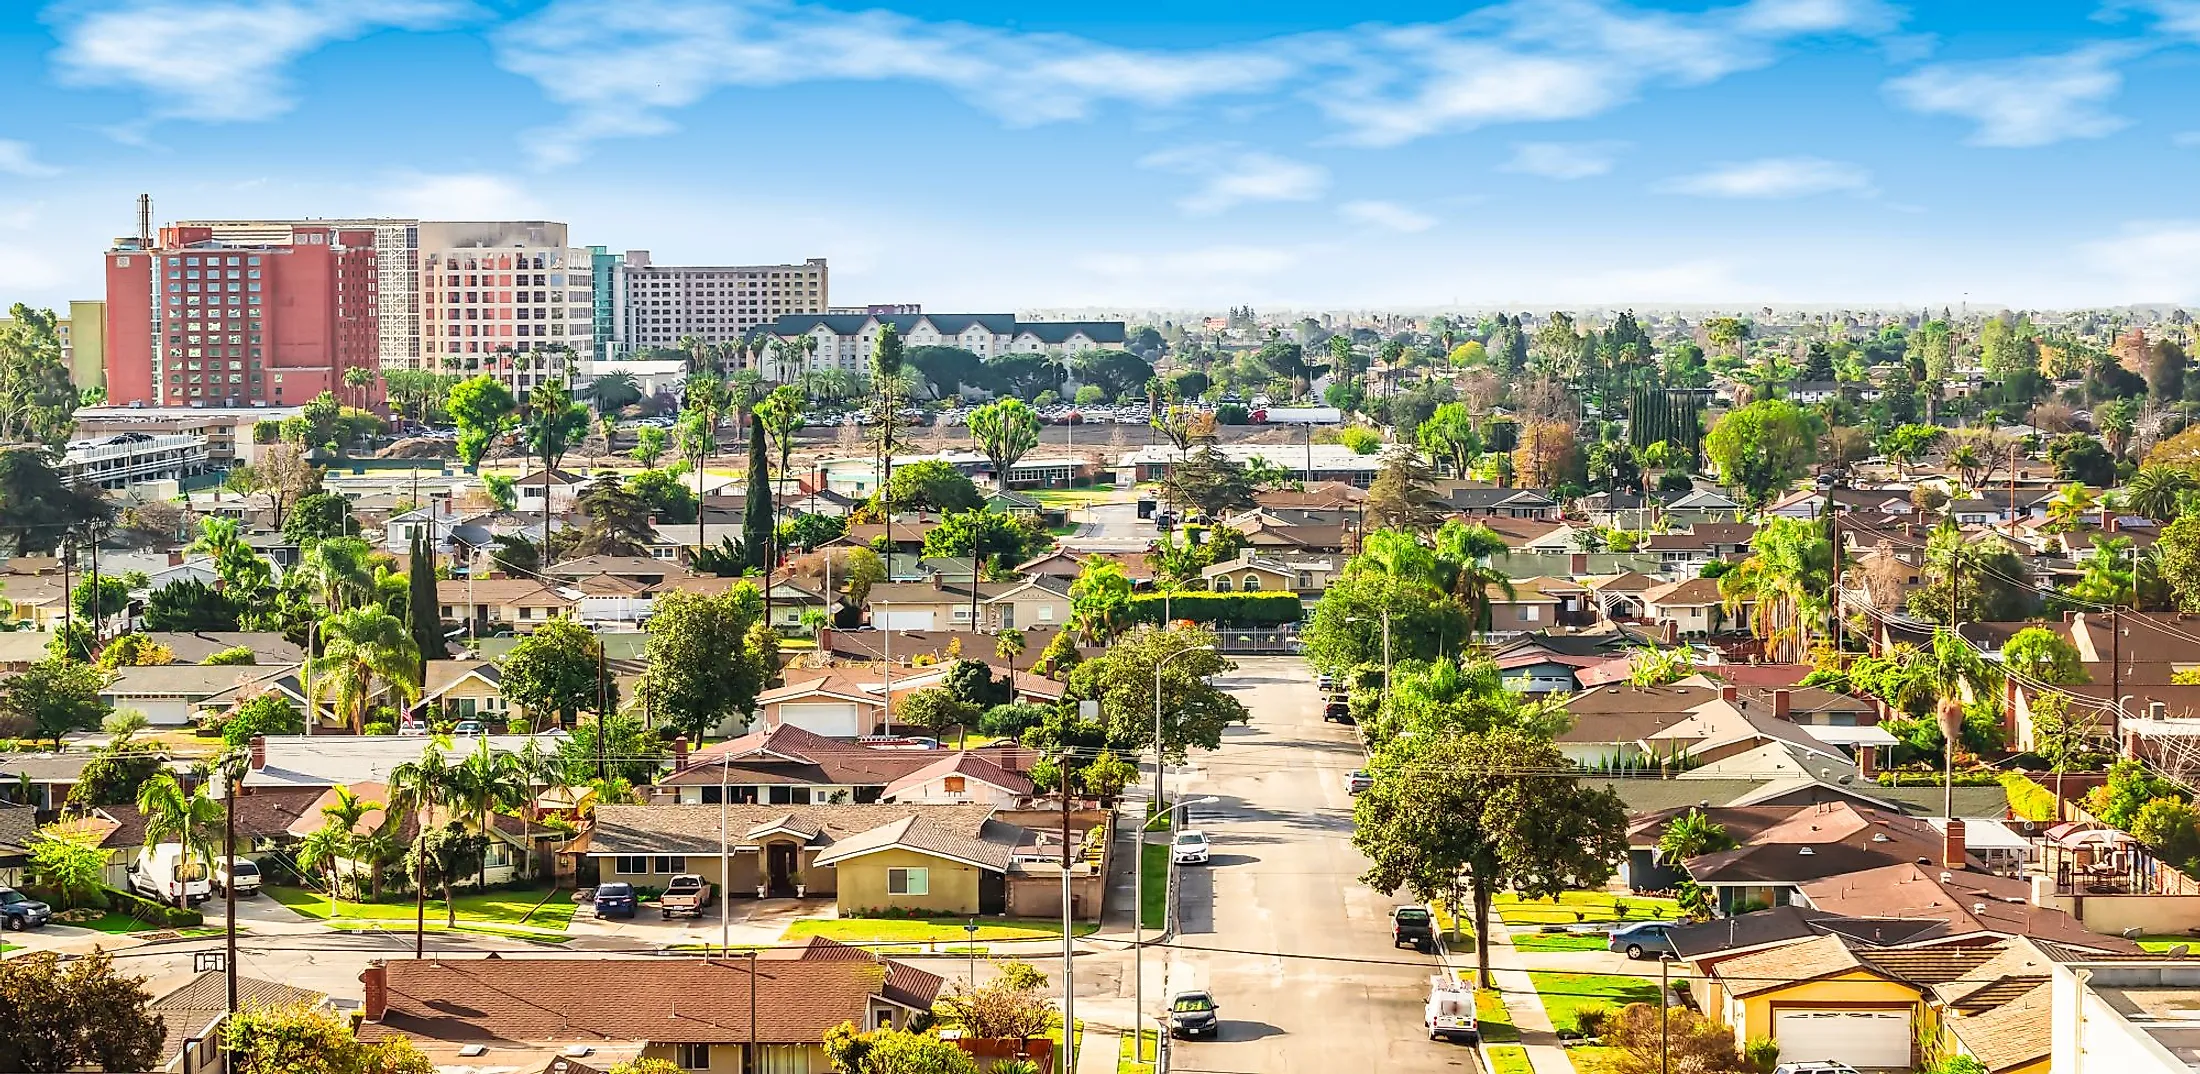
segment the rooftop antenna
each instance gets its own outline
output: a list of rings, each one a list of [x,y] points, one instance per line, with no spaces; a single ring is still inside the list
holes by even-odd
[[[150,250],[152,246],[152,201],[149,193],[141,193],[137,199],[138,237],[141,250]]]

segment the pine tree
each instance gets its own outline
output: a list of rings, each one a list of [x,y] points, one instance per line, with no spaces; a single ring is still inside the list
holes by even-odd
[[[445,659],[448,655],[440,617],[436,572],[423,535],[416,533],[411,544],[408,571],[409,600],[408,609],[409,629],[423,660],[423,669],[427,660]]]
[[[761,419],[752,414],[750,419],[749,466],[745,493],[742,541],[747,565],[762,570],[771,556],[773,508]]]

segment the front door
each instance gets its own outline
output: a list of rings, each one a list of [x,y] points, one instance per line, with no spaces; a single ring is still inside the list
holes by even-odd
[[[796,860],[798,849],[793,843],[778,842],[767,846],[768,895],[772,897],[790,897],[794,896]]]

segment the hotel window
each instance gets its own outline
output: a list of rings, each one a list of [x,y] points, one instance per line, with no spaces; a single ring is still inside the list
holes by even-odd
[[[888,870],[888,894],[895,895],[923,896],[928,895],[928,868],[894,868]]]

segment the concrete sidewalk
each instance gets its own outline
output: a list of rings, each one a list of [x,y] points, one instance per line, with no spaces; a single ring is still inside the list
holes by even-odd
[[[1520,953],[1512,945],[1510,932],[1493,912],[1489,921],[1490,934],[1480,938],[1488,947],[1492,976],[1516,1028],[1535,1074],[1574,1074],[1573,1064],[1559,1043],[1553,1026],[1537,992]]]

